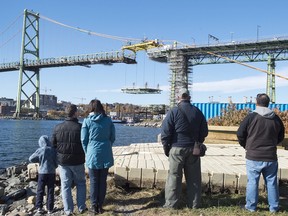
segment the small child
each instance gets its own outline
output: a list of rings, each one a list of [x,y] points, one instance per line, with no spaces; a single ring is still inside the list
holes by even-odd
[[[44,135],[39,138],[39,144],[40,148],[39,148],[29,157],[29,161],[35,163],[39,163],[38,178],[38,183],[37,192],[36,203],[35,207],[37,208],[37,212],[41,214],[44,214],[43,205],[43,199],[45,191],[45,186],[47,185],[48,192],[47,197],[47,206],[48,214],[52,214],[54,207],[54,193],[55,175],[55,171],[57,167],[57,163],[56,150],[52,146],[47,135]]]

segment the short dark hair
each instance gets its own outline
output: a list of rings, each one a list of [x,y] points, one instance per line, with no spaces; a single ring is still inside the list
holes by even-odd
[[[90,112],[99,113],[103,113],[101,114],[106,115],[105,111],[103,107],[103,105],[102,105],[100,100],[94,99],[95,100],[91,100],[89,104],[90,110]]]
[[[184,88],[180,89],[179,89],[178,93],[178,97],[181,99],[185,99],[184,100],[190,99],[190,93],[188,89]]]
[[[270,99],[268,95],[264,93],[260,93],[259,95],[258,93],[256,99],[257,105],[264,107],[268,107],[270,102]]]
[[[73,104],[69,104],[71,105],[68,105],[66,112],[68,113],[68,117],[73,117],[74,115],[77,111],[77,106]]]

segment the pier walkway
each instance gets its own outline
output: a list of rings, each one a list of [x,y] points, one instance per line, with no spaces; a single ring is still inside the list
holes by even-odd
[[[114,158],[115,162],[114,166],[110,168],[109,172],[114,173],[115,182],[121,185],[128,185],[131,187],[163,187],[165,182],[169,167],[168,159],[164,154],[162,146],[160,143],[137,143],[129,146],[113,147]],[[235,187],[235,189],[246,186],[247,176],[246,178],[245,150],[238,144],[206,144],[207,148],[206,155],[201,158],[202,178],[202,182],[210,187],[213,186],[223,186],[221,187],[231,186]],[[283,149],[278,149],[279,173],[279,179],[286,180],[288,179],[288,151]],[[263,179],[261,177],[260,186],[264,184]],[[183,176],[183,181],[185,180]]]

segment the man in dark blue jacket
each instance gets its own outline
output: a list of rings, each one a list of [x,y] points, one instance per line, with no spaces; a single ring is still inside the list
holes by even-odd
[[[208,128],[206,120],[202,112],[190,103],[190,95],[188,89],[181,89],[178,94],[178,98],[179,102],[177,107],[172,108],[167,114],[162,124],[161,139],[166,156],[169,156],[169,170],[165,187],[165,199],[166,201],[164,207],[171,208],[179,208],[179,202],[182,189],[182,184],[183,168],[185,176],[187,188],[187,206],[190,208],[196,208],[200,207],[201,193],[201,170],[200,157],[192,155],[195,142],[199,142],[203,143],[208,133]]]
[[[270,212],[277,212],[279,209],[279,190],[277,178],[278,167],[277,154],[277,145],[283,141],[285,128],[281,120],[273,111],[268,108],[270,100],[267,94],[258,94],[256,98],[256,109],[243,119],[237,132],[237,136],[240,144],[246,151],[246,169],[247,175],[246,198],[246,203],[245,208],[252,212],[256,211],[258,200],[258,188],[260,176],[262,172],[267,187],[269,207]]]

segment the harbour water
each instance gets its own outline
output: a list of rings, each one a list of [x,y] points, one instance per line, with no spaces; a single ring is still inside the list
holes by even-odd
[[[30,155],[39,147],[38,140],[41,135],[47,135],[51,137],[53,130],[54,126],[62,122],[63,121],[35,120],[14,120],[0,119],[0,169],[6,168],[13,165],[19,164],[23,162],[27,162]],[[126,126],[122,124],[115,124],[116,132],[116,140],[113,146],[126,146],[132,143],[136,143],[157,142],[157,136],[160,132],[160,128],[140,127],[134,127]]]

